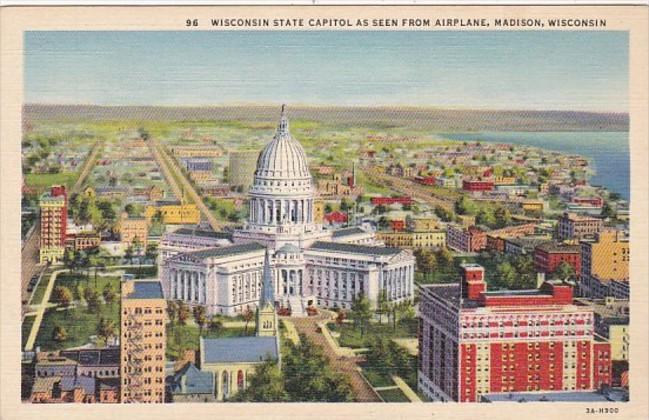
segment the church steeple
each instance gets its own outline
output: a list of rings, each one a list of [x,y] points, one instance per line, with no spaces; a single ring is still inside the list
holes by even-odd
[[[265,254],[263,273],[263,279],[261,296],[258,308],[257,307],[256,336],[277,336],[277,315],[275,309],[272,273],[270,263],[270,254],[267,247]]]
[[[268,248],[266,248],[263,271],[263,278],[261,299],[260,303],[260,307],[264,307],[268,304],[274,305],[274,294],[273,289],[272,274],[270,264],[270,256]]]

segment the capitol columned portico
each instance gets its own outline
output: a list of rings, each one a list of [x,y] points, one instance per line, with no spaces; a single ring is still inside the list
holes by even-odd
[[[270,251],[275,304],[289,307],[294,315],[301,316],[308,305],[329,307],[350,308],[353,300],[363,294],[375,305],[381,290],[385,290],[389,300],[398,301],[413,298],[414,257],[410,251],[379,246],[373,237],[373,232],[365,232],[358,228],[335,231],[329,230],[313,221],[315,191],[304,148],[291,136],[284,106],[279,124],[272,139],[259,154],[253,183],[249,191],[249,217],[246,224],[232,235],[233,245],[199,248],[185,245],[186,253],[177,244],[161,263],[161,271],[166,297],[170,299],[180,299],[191,305],[205,305],[209,314],[220,313],[231,315],[256,307],[261,293],[265,251]],[[183,243],[181,236],[176,235],[176,243]]]

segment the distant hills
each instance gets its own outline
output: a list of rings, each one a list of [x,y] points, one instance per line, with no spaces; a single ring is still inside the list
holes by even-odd
[[[407,107],[357,107],[293,106],[289,104],[287,110],[290,118],[319,121],[328,124],[374,126],[381,128],[399,127],[443,132],[454,131],[629,131],[629,118],[627,113],[605,113],[566,111],[469,110]],[[243,105],[202,107],[162,106],[114,106],[26,104],[23,109],[24,122],[51,120],[84,121],[129,120],[158,121],[188,121],[211,120],[265,122],[276,123],[280,106]]]

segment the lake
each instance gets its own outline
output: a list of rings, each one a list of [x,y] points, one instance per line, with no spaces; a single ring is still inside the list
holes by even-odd
[[[439,134],[443,137],[454,140],[474,142],[476,141],[531,146],[561,152],[567,154],[578,154],[590,160],[596,173],[590,180],[591,185],[602,185],[610,191],[619,193],[624,199],[628,200],[630,193],[630,165],[628,132],[480,132],[478,133],[455,133]]]

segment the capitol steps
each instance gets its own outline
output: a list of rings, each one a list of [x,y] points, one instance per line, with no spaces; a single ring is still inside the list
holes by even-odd
[[[288,299],[289,306],[291,310],[291,317],[303,317],[308,316],[303,306],[302,299],[298,296],[290,296]]]

